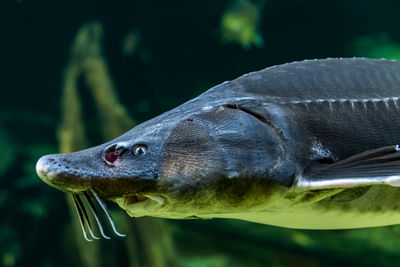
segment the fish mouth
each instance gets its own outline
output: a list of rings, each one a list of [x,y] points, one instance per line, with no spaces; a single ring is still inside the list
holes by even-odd
[[[148,197],[139,195],[132,195],[134,196],[125,197],[124,203],[125,207],[127,205],[131,205],[145,201],[149,199]]]
[[[159,194],[145,194],[141,195],[132,195],[120,197],[113,200],[132,217],[140,217],[154,214],[155,213],[162,208],[167,205],[167,197],[163,196]]]

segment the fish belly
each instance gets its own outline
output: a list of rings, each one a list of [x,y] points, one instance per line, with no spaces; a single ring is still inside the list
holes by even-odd
[[[237,219],[264,224],[278,226],[287,228],[306,229],[344,229],[359,228],[374,227],[398,224],[400,223],[400,213],[384,213],[380,212],[374,213],[361,213],[334,211],[319,212],[315,210],[299,210],[288,213],[282,213],[276,214],[268,212],[262,213],[244,213],[236,214],[212,215],[209,217],[220,217]]]

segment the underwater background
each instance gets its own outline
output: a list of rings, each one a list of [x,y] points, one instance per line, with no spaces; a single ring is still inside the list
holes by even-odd
[[[193,98],[213,86],[246,73],[277,64],[306,59],[355,56],[400,59],[400,1],[379,0],[330,1],[310,0],[277,0],[127,1],[98,1],[1,0],[0,8],[0,266],[151,266],[216,267],[257,266],[400,266],[400,225],[367,229],[326,231],[295,230],[225,219],[201,220],[170,220],[151,218],[129,218],[124,211],[110,204],[117,227],[128,237],[87,243],[83,238],[70,200],[65,194],[46,185],[36,176],[35,163],[42,154],[73,151],[96,145],[113,138],[136,125]]]

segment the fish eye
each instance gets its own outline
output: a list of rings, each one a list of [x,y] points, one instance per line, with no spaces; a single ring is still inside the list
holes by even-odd
[[[147,146],[143,145],[136,145],[133,149],[133,154],[137,157],[139,157],[145,155],[147,151]]]

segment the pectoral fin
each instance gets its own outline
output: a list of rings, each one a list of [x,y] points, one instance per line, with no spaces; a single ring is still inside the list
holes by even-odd
[[[315,189],[344,188],[367,186],[377,184],[386,184],[392,186],[400,186],[400,150],[399,145],[395,145],[366,151],[336,162],[332,164],[326,164],[313,167],[295,179],[294,189],[305,189],[311,190]]]

